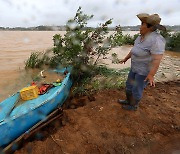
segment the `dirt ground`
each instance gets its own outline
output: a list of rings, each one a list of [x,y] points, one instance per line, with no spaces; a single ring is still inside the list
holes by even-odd
[[[64,110],[63,121],[59,119],[42,130],[32,139],[25,142],[21,149],[15,152],[15,154],[23,154],[27,153],[40,154],[48,154],[52,153],[63,154],[94,154],[98,153],[103,154],[153,154],[180,154],[180,103],[179,99],[180,89],[180,81],[172,81],[170,82],[157,83],[155,88],[149,87],[145,89],[143,98],[137,111],[126,111],[122,109],[120,104],[116,103],[118,98],[125,98],[124,89],[105,90],[101,91],[90,97],[85,96],[77,98],[70,99],[66,101],[66,105]],[[38,137],[43,136],[41,139]]]

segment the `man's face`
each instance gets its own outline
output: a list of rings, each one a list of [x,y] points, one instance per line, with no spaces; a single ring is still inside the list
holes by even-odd
[[[140,34],[143,35],[147,34],[147,33],[151,32],[151,28],[148,28],[146,23],[142,23],[140,29]]]

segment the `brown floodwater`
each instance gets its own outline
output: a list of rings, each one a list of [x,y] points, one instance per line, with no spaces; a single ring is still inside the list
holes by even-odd
[[[52,39],[54,34],[60,33],[62,36],[65,32],[64,31],[58,32],[60,31],[0,31],[0,80],[0,101],[4,100],[3,99],[24,87],[28,83],[32,81],[32,73],[28,72],[27,73],[24,69],[25,64],[24,63],[27,59],[30,56],[31,52],[41,52],[45,51],[45,50],[53,47],[53,41]],[[126,47],[114,48],[112,51],[117,53],[119,58],[123,58],[130,50],[132,46],[128,46]],[[111,64],[110,61],[106,60],[105,61],[106,64],[112,66],[112,68],[124,68],[130,66],[130,61],[129,61],[124,65],[119,65]],[[167,54],[171,56],[176,56],[180,57],[180,54],[175,52],[166,51],[166,55]],[[136,32],[129,32],[129,34],[133,33],[134,34]]]
[[[0,101],[12,94],[16,91],[19,90],[32,80],[32,78],[31,73],[27,72],[24,71],[25,62],[32,52],[42,52],[49,48],[52,48],[53,44],[53,35],[59,33],[58,31],[0,31],[0,80]],[[63,34],[63,32],[60,33]]]

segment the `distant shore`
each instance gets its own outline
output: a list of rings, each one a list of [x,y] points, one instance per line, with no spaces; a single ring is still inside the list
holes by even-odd
[[[64,31],[66,30],[66,26],[46,26],[40,25],[42,26],[30,27],[0,27],[0,31]],[[140,27],[140,25],[135,25],[137,26],[121,26],[123,32],[124,31],[138,31]],[[168,26],[170,25],[165,25],[167,29],[167,30],[174,31],[180,31],[180,25]],[[109,29],[108,27],[109,31],[114,31],[116,27],[109,27]],[[84,30],[87,29],[95,29],[95,27],[88,27],[84,28]]]

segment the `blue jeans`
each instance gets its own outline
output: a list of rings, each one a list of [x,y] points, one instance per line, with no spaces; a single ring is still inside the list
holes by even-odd
[[[126,82],[126,90],[132,93],[133,97],[137,100],[140,100],[142,97],[143,91],[146,86],[147,86],[147,82],[145,81],[144,81],[146,77],[147,76],[140,75],[137,73],[132,72],[132,71],[131,69],[128,75],[128,78]]]

